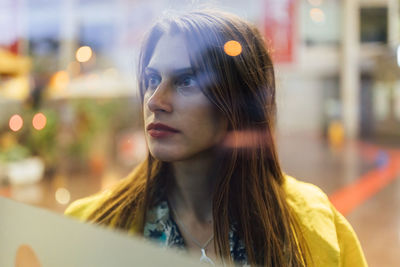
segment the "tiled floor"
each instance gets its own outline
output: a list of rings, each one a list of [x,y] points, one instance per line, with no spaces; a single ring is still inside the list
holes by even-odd
[[[386,154],[386,150],[360,142],[349,142],[341,148],[332,149],[322,137],[292,134],[278,137],[278,148],[282,165],[285,172],[301,180],[316,184],[329,195],[360,178],[364,174],[372,170],[382,163],[381,156]],[[400,179],[395,179],[390,184],[368,199],[346,216],[358,235],[369,265],[373,267],[400,266]],[[4,195],[20,201],[28,203],[62,213],[67,204],[57,203],[55,196],[58,188],[66,188],[70,193],[70,201],[80,198],[98,191],[110,185],[120,178],[129,173],[129,167],[118,170],[109,168],[100,179],[87,175],[72,175],[58,174],[51,179],[46,179],[37,185],[20,187],[6,187],[0,188],[0,195]],[[396,178],[400,178],[400,170],[397,170]]]

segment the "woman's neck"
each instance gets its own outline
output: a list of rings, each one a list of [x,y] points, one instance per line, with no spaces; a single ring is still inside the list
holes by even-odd
[[[209,222],[212,218],[212,201],[215,182],[215,175],[211,172],[214,162],[213,157],[203,157],[172,163],[175,182],[173,187],[168,196],[170,203],[175,211],[180,214],[190,214],[196,218],[200,222]]]

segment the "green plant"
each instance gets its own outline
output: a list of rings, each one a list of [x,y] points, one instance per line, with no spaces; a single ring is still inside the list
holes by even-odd
[[[24,146],[17,144],[14,145],[7,148],[3,148],[0,154],[0,161],[5,163],[6,162],[16,161],[21,160],[31,155],[31,153],[29,149]]]

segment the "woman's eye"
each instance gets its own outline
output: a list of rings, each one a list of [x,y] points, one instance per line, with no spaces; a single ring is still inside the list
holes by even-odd
[[[195,80],[191,77],[185,77],[183,80],[182,78],[181,85],[187,87],[196,85],[195,84]]]
[[[195,77],[191,75],[188,75],[181,78],[176,81],[176,85],[178,92],[182,93],[183,94],[192,93],[196,91],[200,91],[197,89],[199,89],[197,81]]]
[[[151,89],[155,89],[160,83],[161,78],[156,75],[150,75],[146,77],[147,83],[147,87]]]

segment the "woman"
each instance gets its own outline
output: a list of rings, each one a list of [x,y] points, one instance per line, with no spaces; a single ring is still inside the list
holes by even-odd
[[[66,214],[87,221],[128,231],[159,242],[165,246],[182,248],[201,257],[201,261],[271,266],[366,266],[365,260],[357,238],[350,225],[331,205],[325,194],[313,185],[303,183],[283,174],[278,161],[273,134],[274,122],[276,110],[274,73],[272,63],[261,36],[256,27],[231,14],[211,11],[199,11],[162,19],[153,26],[144,42],[139,61],[138,77],[143,109],[145,134],[149,152],[146,160],[111,190],[75,202],[67,209]]]

